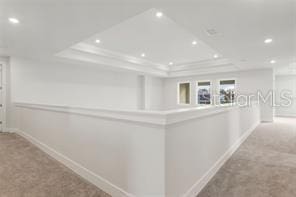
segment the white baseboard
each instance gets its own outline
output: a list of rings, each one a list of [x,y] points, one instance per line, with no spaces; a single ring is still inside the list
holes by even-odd
[[[12,128],[14,129],[8,129],[12,132],[15,132],[26,139],[46,153],[57,160],[58,161],[62,163],[66,166],[85,179],[98,187],[109,194],[113,197],[134,197],[133,195],[125,191],[119,187],[113,184],[107,180],[91,171],[72,160],[60,153],[43,143],[38,140],[25,132],[18,129]]]
[[[181,196],[185,197],[196,197],[207,184],[219,170],[224,164],[233,154],[248,137],[255,129],[259,124],[261,122],[256,122],[253,126],[246,131],[235,143],[235,144],[230,147],[217,161],[204,175],[204,176],[195,183],[186,193]]]

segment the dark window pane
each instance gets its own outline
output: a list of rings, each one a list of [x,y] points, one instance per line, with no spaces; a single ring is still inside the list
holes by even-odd
[[[211,83],[209,82],[198,82],[197,93],[197,103],[200,104],[211,104],[211,94],[210,89]]]

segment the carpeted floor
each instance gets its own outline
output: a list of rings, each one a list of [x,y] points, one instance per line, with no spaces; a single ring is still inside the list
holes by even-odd
[[[89,183],[58,162],[41,151],[23,138],[15,134],[10,134],[0,133],[0,197],[108,197],[110,196],[93,185]]]
[[[296,197],[296,118],[276,118],[274,123],[265,123],[261,124],[224,166],[220,170],[198,196],[199,197]]]

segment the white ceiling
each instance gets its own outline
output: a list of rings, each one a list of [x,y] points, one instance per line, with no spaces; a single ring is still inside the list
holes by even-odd
[[[217,52],[208,46],[200,40],[193,34],[176,23],[165,14],[159,18],[155,15],[160,11],[154,8],[126,20],[87,39],[87,43],[102,48],[141,58],[141,54],[144,53],[146,59],[160,64],[169,65],[169,62],[173,62],[174,64],[178,64],[186,62],[191,62],[200,61],[208,59],[213,59],[213,57]],[[99,44],[94,43],[96,39],[101,39]],[[197,41],[197,45],[192,45],[192,41]]]
[[[211,56],[213,52],[218,52],[233,63],[237,67],[244,69],[271,67],[269,60],[274,59],[278,62],[274,65],[276,69],[289,67],[290,64],[296,61],[296,0],[229,0],[225,1],[217,0],[157,0],[98,0],[94,1],[86,0],[67,1],[63,0],[0,0],[0,55],[12,55],[43,59],[56,59],[55,54],[98,33],[98,37],[102,42],[102,48],[133,56],[139,57],[141,53],[145,52],[147,60],[157,63],[166,64],[171,61],[176,63],[193,62],[206,59]],[[163,20],[152,21],[148,16],[154,7],[165,14]],[[206,45],[198,48],[198,44],[194,49],[190,44],[193,38],[201,40]],[[7,17],[17,17],[21,23],[17,25],[8,24]],[[208,29],[215,29],[219,34],[211,37],[204,31]],[[269,45],[262,43],[267,36],[273,38],[274,42]]]

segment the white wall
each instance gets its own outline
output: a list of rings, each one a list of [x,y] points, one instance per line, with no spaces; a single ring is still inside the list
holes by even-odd
[[[161,110],[163,109],[164,87],[164,79],[160,78],[153,77],[149,76],[146,76],[145,79],[145,109],[148,110]]]
[[[99,69],[94,66],[80,65],[70,65],[45,62],[41,62],[12,57],[10,62],[11,68],[11,82],[12,102],[18,102],[39,103],[86,107],[96,108],[127,109],[138,109],[141,97],[141,88],[138,75],[118,72],[106,71]]]
[[[163,128],[134,122],[102,117],[96,117],[89,115],[82,115],[45,109],[28,107],[17,107],[16,114],[18,118],[17,129],[23,136],[40,146],[44,150],[87,179],[105,191],[116,197],[133,195],[136,196],[164,196],[164,153],[164,138],[165,134]]]
[[[38,103],[55,105],[59,105],[83,107],[96,108],[119,109],[135,109],[158,110],[163,109],[163,79],[155,77],[144,76],[134,73],[108,71],[89,65],[67,64],[44,62],[37,61],[20,58],[12,57],[10,61],[10,67],[11,88],[12,102]]]
[[[273,73],[272,69],[263,69],[261,70],[257,70],[236,72],[226,73],[207,75],[193,76],[189,77],[171,78],[165,79],[164,84],[164,108],[169,109],[179,108],[187,106],[177,104],[177,83],[180,81],[191,81],[191,104],[186,107],[191,107],[196,105],[196,96],[195,87],[196,81],[201,80],[210,80],[212,83],[212,90],[218,90],[219,79],[226,79],[230,78],[232,79],[236,79],[236,89],[239,94],[251,95],[252,94],[257,94],[257,91],[261,91],[265,96],[269,91],[273,90]],[[269,99],[270,102],[266,104],[261,104],[261,121],[273,121],[273,109],[270,104],[271,100]]]
[[[5,131],[7,123],[8,122],[10,121],[9,114],[10,116],[10,111],[8,110],[10,105],[10,94],[9,89],[8,87],[10,86],[8,74],[9,72],[9,58],[7,57],[2,57],[0,56],[1,71],[0,72],[1,76],[0,77],[1,83],[0,98],[0,104],[2,104],[2,106],[0,109],[0,121],[1,119],[0,131]]]
[[[294,97],[292,100],[292,105],[286,106],[277,106],[275,109],[275,114],[278,116],[296,116],[296,75],[280,75],[275,77],[275,81],[276,99],[276,103],[280,105],[283,104],[281,99],[280,98],[281,92],[285,91],[286,92],[291,92],[293,97]]]
[[[192,81],[191,107],[195,101],[195,94],[194,85],[197,80],[211,80],[213,85],[213,89],[218,89],[218,79],[233,78],[237,78],[237,88],[240,93],[247,94],[255,93],[258,89],[265,93],[272,88],[272,71],[268,69],[210,75],[195,76],[191,77],[162,79],[148,76],[141,76],[134,73],[130,73],[107,71],[88,65],[73,65],[34,61],[20,58],[13,57],[10,62],[11,68],[11,88],[12,102],[21,102],[51,104],[97,108],[122,109],[135,109],[158,110],[179,108],[184,106],[177,105],[177,81]],[[261,115],[263,121],[272,121],[272,111],[269,105],[262,105]]]

